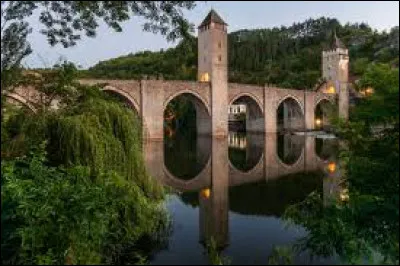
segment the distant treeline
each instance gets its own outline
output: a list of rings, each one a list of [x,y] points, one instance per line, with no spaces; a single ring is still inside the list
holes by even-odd
[[[368,64],[375,62],[385,63],[398,67],[399,57],[399,26],[394,27],[388,31],[379,32],[364,23],[347,24],[341,25],[337,19],[321,17],[317,19],[310,19],[300,23],[296,23],[289,27],[284,27],[268,29],[241,30],[228,34],[229,81],[252,84],[259,84],[272,83],[283,87],[300,88],[312,88],[318,81],[321,76],[321,54],[324,49],[329,49],[333,41],[335,30],[337,35],[350,51],[350,76],[360,76],[365,70]],[[181,41],[176,47],[156,52],[146,51],[128,55],[100,62],[87,70],[81,70],[80,77],[124,79],[140,79],[146,76],[156,78],[161,76],[165,79],[186,80],[195,80],[197,75],[197,38],[191,37]]]

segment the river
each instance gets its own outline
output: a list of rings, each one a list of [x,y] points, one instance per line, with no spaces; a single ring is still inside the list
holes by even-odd
[[[228,257],[231,264],[266,264],[274,246],[283,246],[294,243],[297,239],[308,234],[304,228],[294,225],[289,225],[281,218],[287,207],[303,200],[310,193],[315,190],[323,192],[324,200],[330,197],[339,197],[340,193],[339,179],[340,171],[337,162],[337,152],[338,144],[336,139],[325,139],[314,136],[299,136],[288,134],[255,134],[230,132],[227,139],[218,139],[207,137],[174,136],[163,141],[147,141],[144,145],[146,166],[150,174],[172,189],[165,202],[172,219],[172,231],[166,247],[151,256],[150,264],[210,264],[203,241],[212,237],[224,256]],[[295,264],[332,264],[334,259],[312,258],[305,252],[295,258]]]

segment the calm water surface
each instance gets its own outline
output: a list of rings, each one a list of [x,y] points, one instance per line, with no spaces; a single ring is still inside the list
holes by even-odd
[[[193,137],[177,136],[161,141],[150,141],[145,144],[145,159],[149,172],[174,191],[167,198],[165,203],[173,220],[173,229],[166,248],[158,252],[153,256],[151,264],[210,264],[204,246],[204,240],[213,237],[224,255],[229,257],[231,264],[266,264],[273,247],[294,243],[298,238],[306,235],[306,230],[299,226],[287,226],[281,217],[288,206],[301,201],[311,192],[315,190],[323,192],[325,198],[339,195],[338,178],[340,170],[336,163],[337,143],[336,139],[324,139],[308,136],[270,134],[260,135],[230,132],[228,139],[214,139],[207,137]],[[306,253],[296,257],[295,264],[330,264],[332,259],[312,259]]]

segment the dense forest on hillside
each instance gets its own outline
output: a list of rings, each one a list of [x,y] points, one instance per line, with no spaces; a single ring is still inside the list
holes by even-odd
[[[321,75],[321,51],[330,47],[333,41],[333,34],[335,30],[337,35],[350,51],[350,77],[359,76],[365,71],[368,64],[372,62],[386,63],[398,67],[399,55],[399,26],[394,27],[388,32],[379,32],[364,23],[358,23],[341,25],[337,19],[321,17],[317,19],[309,19],[300,23],[295,23],[289,27],[275,27],[271,29],[264,29],[242,30],[228,34],[229,82],[236,82],[254,84],[272,83],[283,87],[300,88],[312,88],[318,81]],[[176,47],[156,52],[146,51],[128,55],[101,62],[90,68],[81,72],[81,77],[128,79],[138,79],[146,77],[183,80],[195,80],[197,72],[197,38],[191,37],[181,41]]]

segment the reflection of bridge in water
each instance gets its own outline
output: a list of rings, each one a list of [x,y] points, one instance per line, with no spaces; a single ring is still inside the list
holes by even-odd
[[[325,172],[328,178],[323,181],[324,197],[337,193],[337,183],[339,172],[336,161],[332,155],[335,140],[324,140],[309,136],[303,136],[270,134],[240,136],[246,139],[246,147],[239,148],[247,153],[243,158],[247,167],[241,167],[231,158],[232,149],[237,150],[235,143],[222,139],[200,137],[196,138],[196,160],[202,165],[191,179],[184,180],[172,173],[164,162],[164,141],[145,141],[144,148],[145,160],[149,173],[163,183],[181,192],[198,192],[200,218],[200,240],[213,236],[220,247],[227,245],[229,241],[228,225],[229,199],[229,187],[240,187],[246,184],[265,182],[269,183],[281,180],[288,176],[305,173]],[[302,185],[300,181],[298,189],[302,190]],[[301,179],[309,178],[306,173]]]
[[[213,171],[220,173],[225,171],[224,175],[228,175],[229,186],[233,186],[265,180],[272,180],[286,175],[304,172],[309,172],[328,169],[330,163],[335,163],[329,160],[325,146],[331,149],[328,140],[317,139],[311,136],[281,135],[277,134],[251,135],[248,134],[243,141],[247,145],[240,148],[246,152],[246,158],[250,169],[244,169],[232,162],[230,154],[232,147],[236,149],[235,144],[231,145],[224,139],[217,139],[205,137],[198,137],[196,140],[197,151],[196,158],[198,162],[203,165],[196,175],[189,179],[184,180],[178,176],[170,172],[165,163],[164,154],[164,141],[148,141],[144,142],[145,160],[150,174],[158,179],[163,183],[183,192],[186,191],[198,191],[205,188],[209,188],[212,184],[214,174]],[[320,153],[321,157],[316,153]]]
[[[247,149],[247,138],[238,132],[229,132],[228,139],[228,144],[229,148]]]

